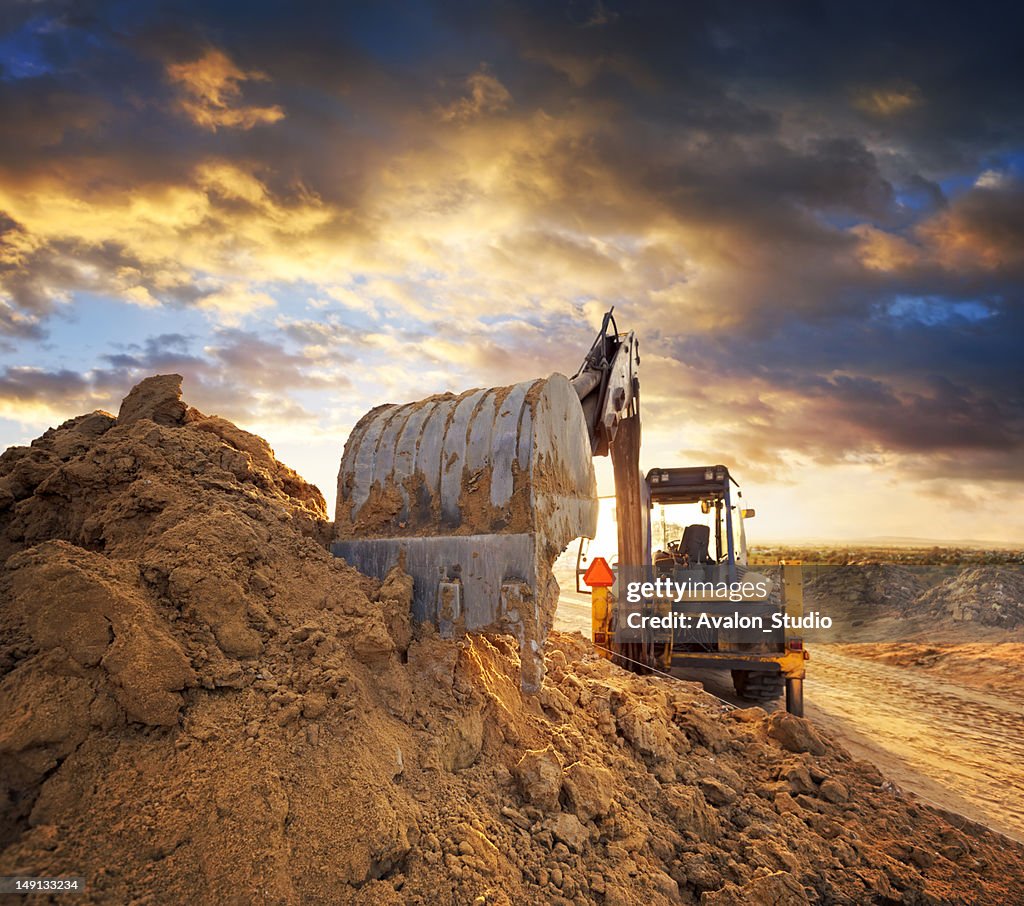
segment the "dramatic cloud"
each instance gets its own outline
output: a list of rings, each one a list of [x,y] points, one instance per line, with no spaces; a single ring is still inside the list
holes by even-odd
[[[240,70],[221,50],[209,48],[198,60],[167,65],[167,75],[170,81],[181,86],[185,95],[179,106],[196,124],[214,131],[220,126],[250,129],[256,125],[274,123],[284,117],[284,113],[279,106],[261,107],[238,104],[242,94],[240,81],[267,81],[267,76],[262,72]]]
[[[472,119],[483,114],[493,113],[505,110],[510,104],[511,96],[504,86],[483,68],[466,79],[468,95],[441,110],[441,119],[445,121],[462,121]]]
[[[347,390],[351,385],[340,357],[322,350],[289,348],[289,343],[274,343],[238,328],[217,329],[202,349],[196,349],[196,338],[177,334],[158,335],[120,351],[102,355],[95,367],[83,373],[66,369],[47,369],[12,365],[0,371],[0,415],[11,418],[40,418],[54,422],[94,407],[116,412],[128,388],[152,373],[181,373],[185,379],[188,401],[202,410],[245,422],[281,426],[303,421],[309,431],[320,417],[288,397],[289,392],[320,389]]]
[[[904,113],[922,103],[919,94],[914,86],[905,87],[875,88],[866,88],[856,92],[853,103],[859,109],[866,113],[884,117],[893,117]]]
[[[984,531],[983,495],[1007,501],[1023,476],[1024,400],[1019,338],[1024,334],[1024,115],[1016,7],[985,18],[956,5],[781,7],[748,2],[329,5],[301,17],[213,4],[90,4],[88,16],[67,3],[43,0],[5,11],[0,101],[0,347],[5,365],[0,400],[4,416],[26,426],[117,400],[146,371],[181,371],[196,405],[273,429],[292,423],[337,445],[362,411],[379,402],[575,369],[605,308],[642,337],[647,464],[685,457],[735,461],[767,489],[827,473],[854,495],[866,469],[875,469],[871,508],[888,507],[888,476],[901,475],[937,515],[949,511],[949,483],[970,480],[980,493],[957,498]],[[325,461],[315,478],[328,488],[337,463]],[[1024,536],[1024,521],[1007,512],[1005,521]]]

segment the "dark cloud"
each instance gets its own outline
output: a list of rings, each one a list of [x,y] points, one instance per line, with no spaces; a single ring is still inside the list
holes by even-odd
[[[933,479],[952,474],[970,475],[973,480],[1021,481],[1020,463],[1024,452],[1024,385],[1015,351],[1024,326],[1019,309],[995,313],[977,322],[953,315],[955,323],[881,318],[865,321],[849,319],[841,326],[801,323],[754,340],[740,335],[692,339],[653,334],[646,345],[663,353],[668,361],[680,362],[660,382],[671,382],[691,424],[708,427],[721,449],[732,451],[739,461],[769,462],[779,475],[787,473],[786,464],[808,459],[831,465],[889,454],[903,458],[909,476]],[[659,392],[644,416],[652,425],[665,429],[677,415],[667,406],[665,394]]]
[[[271,342],[250,332],[234,329],[217,330],[201,354],[193,354],[191,339],[178,334],[162,335],[150,339],[137,351],[104,356],[109,368],[96,373],[96,381],[127,386],[152,373],[180,372],[188,383],[187,400],[202,410],[219,414],[245,422],[270,419],[312,421],[316,416],[294,399],[293,393],[330,386],[341,390],[350,384],[344,376],[326,377],[317,371],[325,364],[323,357],[303,355],[286,349],[284,343]]]
[[[989,281],[993,292],[1006,291],[1002,293],[1009,302],[1021,303],[1021,282],[1024,277],[1024,182],[1021,174],[1011,175],[990,172],[982,175],[977,185],[957,199],[943,214],[922,223],[918,231],[926,242],[933,244],[947,269],[955,276],[959,274],[977,281],[981,279]]]
[[[164,334],[149,338],[140,345],[102,356],[98,366],[84,373],[63,369],[10,366],[0,370],[0,407],[32,409],[37,412],[74,414],[98,408],[116,412],[123,397],[136,382],[155,373],[180,373],[184,376],[186,401],[207,413],[224,415],[243,424],[257,422],[314,422],[318,417],[294,398],[297,392],[324,387],[329,381],[320,371],[326,363],[322,357],[306,357],[244,331],[227,329],[216,332],[213,343],[199,352],[193,352],[194,338],[178,334]],[[351,385],[347,376],[331,376],[329,386],[342,390]]]
[[[92,388],[92,383],[79,373],[64,369],[55,371],[48,371],[26,367],[7,367],[0,376],[0,398],[7,402],[26,403],[50,403],[55,400],[79,400],[85,397]]]
[[[340,389],[350,384],[346,378],[328,377],[309,373],[317,367],[324,364],[324,353],[312,356],[288,351],[282,344],[269,341],[253,333],[235,329],[218,331],[215,344],[207,348],[207,353],[219,372],[229,376],[230,380],[258,390],[271,391],[300,388],[311,389],[330,387]],[[331,361],[336,365],[339,361],[338,356],[332,356]]]

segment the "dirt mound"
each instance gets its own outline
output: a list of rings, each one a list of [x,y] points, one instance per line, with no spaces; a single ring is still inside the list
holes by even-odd
[[[727,712],[696,685],[628,675],[601,658],[579,636],[552,635],[546,650],[547,673],[538,696],[520,693],[518,645],[508,636],[473,635],[451,643],[408,623],[412,584],[397,570],[380,583],[363,577],[327,553],[322,496],[276,460],[264,442],[224,421],[180,407],[179,381],[164,377],[133,390],[117,419],[101,412],[75,419],[0,458],[2,586],[0,625],[0,778],[3,790],[1,875],[84,874],[90,902],[361,903],[865,903],[1020,902],[1024,896],[1024,849],[973,826],[959,827],[908,799],[865,763],[855,761],[804,720],[755,709]]]
[[[1010,629],[1024,627],[1024,570],[1016,567],[976,567],[961,571],[923,593],[915,603],[915,607],[939,620]]]
[[[833,566],[809,566],[804,568],[805,590],[809,605],[827,606],[837,613],[854,616],[881,610],[892,612],[901,612],[930,584],[921,571],[897,565],[867,564],[848,564]]]
[[[827,644],[901,639],[922,631],[921,613],[914,609],[914,602],[923,591],[936,581],[933,570],[892,564],[876,564],[859,562],[842,565],[812,565],[804,567],[805,612],[814,611],[830,618],[833,626],[827,631],[810,631],[805,634],[810,641]]]

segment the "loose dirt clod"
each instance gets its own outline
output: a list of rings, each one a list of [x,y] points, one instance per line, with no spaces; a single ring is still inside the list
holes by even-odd
[[[522,695],[518,646],[509,635],[472,635],[450,642],[408,622],[411,583],[397,569],[382,583],[363,577],[326,553],[330,533],[320,493],[276,460],[265,442],[225,421],[180,406],[180,378],[164,376],[134,388],[117,419],[101,412],[77,418],[0,457],[0,778],[2,789],[0,875],[85,875],[89,902],[445,904],[1019,902],[1024,898],[1024,848],[973,825],[959,826],[912,800],[812,727],[752,710],[728,713],[695,685],[627,674],[603,659],[580,637],[554,633],[547,642],[547,674],[538,696]]]

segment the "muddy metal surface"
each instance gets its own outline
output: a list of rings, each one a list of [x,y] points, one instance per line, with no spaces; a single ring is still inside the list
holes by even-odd
[[[988,693],[925,674],[912,668],[895,667],[845,655],[824,646],[814,647],[805,686],[806,715],[827,730],[855,756],[876,764],[893,782],[926,801],[1024,841],[1024,701]],[[554,627],[590,635],[589,596],[565,592],[560,599]],[[679,678],[702,681],[709,692],[739,705],[747,704],[735,698],[728,672],[678,672]]]

